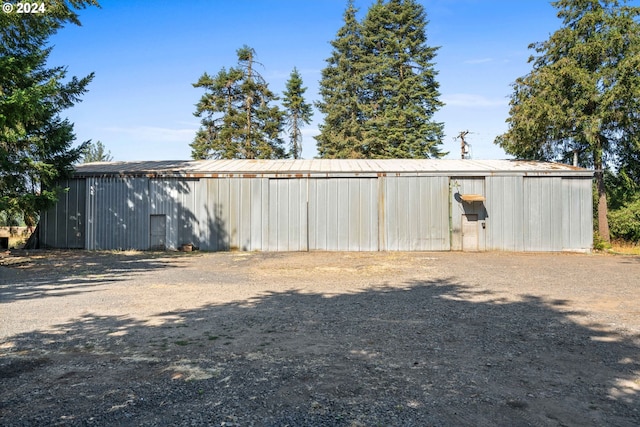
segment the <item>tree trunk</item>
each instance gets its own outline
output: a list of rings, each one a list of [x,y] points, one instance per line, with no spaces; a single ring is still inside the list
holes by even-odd
[[[610,242],[610,235],[607,214],[608,213],[607,202],[604,179],[604,173],[602,161],[602,150],[597,148],[594,151],[594,163],[596,184],[598,196],[598,232],[601,238],[608,243]]]

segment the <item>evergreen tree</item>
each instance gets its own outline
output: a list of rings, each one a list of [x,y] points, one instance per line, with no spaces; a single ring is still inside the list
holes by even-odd
[[[301,124],[309,124],[312,116],[312,106],[305,101],[304,94],[307,88],[302,87],[303,82],[298,70],[294,68],[286,85],[286,89],[284,93],[283,105],[286,110],[286,116],[291,144],[291,156],[295,159],[300,158],[302,150],[302,135],[300,129]]]
[[[444,104],[437,99],[440,95],[433,62],[437,48],[428,47],[425,29],[427,23],[424,8],[414,0],[379,0],[369,10],[363,22],[362,30],[364,51],[363,59],[367,72],[363,104],[364,115],[366,119],[365,145],[368,158],[438,158],[444,155],[440,148],[443,136],[443,124],[432,121],[434,113]]]
[[[85,144],[72,148],[75,137],[72,123],[61,117],[61,112],[77,103],[93,77],[93,73],[83,78],[67,78],[66,66],[48,67],[47,61],[52,48],[47,45],[47,40],[68,23],[81,25],[74,10],[97,4],[94,0],[75,0],[68,2],[61,0],[55,0],[47,3],[46,13],[30,14],[0,13],[0,211],[20,212],[31,222],[43,210],[55,203],[61,189],[56,186],[59,180],[70,176],[73,164],[80,158]]]
[[[315,104],[319,111],[325,115],[324,123],[319,126],[320,134],[316,137],[319,156],[325,158],[364,158],[366,154],[363,144],[363,129],[364,119],[361,109],[361,100],[363,96],[364,87],[365,71],[363,62],[361,26],[356,17],[357,10],[354,6],[353,0],[349,0],[348,6],[344,14],[344,24],[337,33],[336,39],[331,42],[333,49],[331,57],[326,60],[327,66],[323,69],[319,92],[322,99]]]
[[[508,153],[520,158],[567,162],[577,153],[581,166],[594,167],[598,197],[598,230],[604,241],[609,241],[609,228],[607,218],[607,202],[604,179],[604,170],[608,162],[615,169],[632,167],[640,152],[640,47],[640,26],[637,21],[640,8],[626,6],[615,0],[561,0],[553,3],[564,26],[549,37],[547,41],[530,45],[538,55],[530,57],[534,69],[528,74],[516,80],[510,104],[509,130],[494,141]]]
[[[88,142],[85,147],[83,151],[82,158],[82,163],[101,162],[109,162],[113,160],[111,153],[106,148],[101,141],[97,141],[96,143]]]
[[[357,11],[350,0],[344,16],[345,25],[338,31],[336,40],[331,43],[334,49],[332,56],[327,60],[328,66],[322,71],[321,90],[322,102],[317,103],[319,110],[326,115],[317,138],[320,157],[407,158],[420,158],[441,157],[445,154],[439,149],[443,135],[443,124],[432,121],[433,115],[443,104],[438,100],[439,94],[433,62],[436,50],[426,44],[426,14],[423,7],[413,0],[379,0],[369,10],[363,22],[359,23],[355,16]]]
[[[284,114],[277,106],[269,106],[269,103],[278,99],[269,89],[265,80],[255,68],[255,51],[246,45],[237,50],[238,65],[228,71],[224,68],[213,78],[205,72],[193,86],[203,88],[207,91],[197,105],[195,116],[202,117],[201,125],[192,144],[192,158],[197,159],[222,158],[266,159],[284,158],[286,155],[280,135],[283,126]]]

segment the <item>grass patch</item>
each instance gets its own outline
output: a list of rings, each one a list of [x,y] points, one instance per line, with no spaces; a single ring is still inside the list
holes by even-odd
[[[640,255],[640,244],[635,243],[626,241],[613,241],[611,244],[611,251],[615,253],[623,254],[628,255]]]

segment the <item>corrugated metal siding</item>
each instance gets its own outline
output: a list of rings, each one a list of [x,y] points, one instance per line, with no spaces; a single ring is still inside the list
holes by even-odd
[[[487,220],[487,249],[491,250],[524,251],[524,242],[523,223],[524,219],[523,204],[523,176],[499,177],[493,176],[486,178],[486,203],[488,215]]]
[[[269,230],[267,250],[276,251],[308,251],[307,234],[307,179],[269,179],[268,232]]]
[[[309,250],[330,250],[373,251],[378,250],[378,218],[377,204],[378,184],[377,179],[369,178],[318,178],[309,180]]]
[[[593,210],[592,185],[592,180],[583,178],[562,178],[562,201],[563,205],[562,220],[562,246],[563,250],[578,251],[590,251],[593,243],[593,216],[588,214]]]
[[[449,234],[448,177],[432,176],[434,177],[384,177],[382,181],[384,192],[379,199],[382,204],[383,218],[380,222],[381,232],[381,250],[446,250],[450,249]]]
[[[148,249],[150,244],[150,215],[166,215],[166,248],[177,249],[182,243],[192,243],[204,250],[266,250],[287,251],[310,250],[462,250],[462,229],[478,234],[478,249],[539,251],[590,250],[592,238],[591,178],[587,177],[533,176],[513,175],[461,176],[407,174],[352,176],[274,178],[254,176],[197,177],[94,176],[65,183],[70,189],[54,208],[42,215],[42,243],[57,247],[84,247],[88,249]],[[459,194],[485,194],[485,202],[462,203]],[[476,228],[469,218],[477,214]]]
[[[563,233],[562,228],[563,224],[562,217],[563,202],[562,179],[557,177],[524,177],[523,184],[524,203],[523,207],[524,215],[524,251],[559,251],[563,249],[562,237]]]
[[[44,247],[65,248],[79,249],[84,248],[85,242],[86,198],[85,179],[73,179],[61,182],[60,186],[68,190],[61,194],[57,203],[50,209],[42,214],[40,221],[40,242]]]
[[[87,225],[86,248],[91,250],[98,249],[148,249],[149,243],[149,213],[148,178],[87,178]]]

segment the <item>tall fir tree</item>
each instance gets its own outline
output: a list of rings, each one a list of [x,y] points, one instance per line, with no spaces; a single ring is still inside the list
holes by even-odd
[[[363,103],[364,115],[366,119],[364,138],[367,157],[374,158],[438,158],[444,155],[440,148],[443,136],[443,124],[433,121],[433,115],[443,104],[439,99],[439,85],[435,78],[437,74],[433,62],[437,49],[427,45],[426,27],[427,23],[425,9],[414,0],[379,0],[369,10],[363,22],[362,30],[364,51],[363,59],[367,71]]]
[[[440,148],[443,136],[443,124],[433,121],[433,115],[442,105],[433,61],[437,48],[427,46],[426,29],[426,14],[423,7],[413,0],[379,0],[369,10],[363,22],[358,22],[353,1],[349,1],[344,17],[344,26],[338,31],[337,38],[331,43],[334,50],[322,75],[320,94],[323,100],[316,105],[326,115],[317,138],[320,157],[383,158],[438,158],[444,155]]]
[[[551,35],[547,41],[530,45],[537,53],[528,60],[534,64],[530,73],[516,80],[510,102],[511,106],[507,132],[494,141],[507,152],[519,158],[569,162],[577,153],[581,166],[594,167],[597,186],[598,230],[605,241],[609,241],[608,210],[604,178],[607,162],[616,170],[632,167],[640,154],[640,48],[640,8],[627,6],[616,0],[561,0],[553,3],[564,26]]]
[[[54,204],[62,190],[59,186],[59,181],[70,176],[74,164],[81,156],[85,144],[74,148],[73,124],[61,116],[62,111],[77,103],[93,77],[93,73],[83,78],[67,78],[67,69],[63,66],[50,67],[47,63],[53,47],[47,45],[48,39],[69,23],[80,25],[76,10],[91,6],[99,6],[94,0],[76,0],[72,1],[52,0],[46,4],[46,13],[28,14],[0,13],[0,211],[19,212],[24,216],[26,222],[31,223],[38,217],[39,213]]]
[[[366,154],[363,144],[363,127],[364,119],[361,109],[361,100],[363,96],[365,72],[363,61],[361,26],[356,17],[357,10],[354,5],[353,0],[349,0],[347,9],[344,14],[344,25],[339,29],[335,40],[331,41],[333,49],[332,55],[326,60],[327,65],[322,71],[322,76],[320,82],[320,91],[321,100],[315,104],[319,111],[325,115],[323,123],[319,127],[320,133],[316,138],[318,155],[323,158],[365,158]]]
[[[82,156],[82,163],[101,162],[109,162],[113,160],[113,156],[112,156],[110,151],[106,149],[105,145],[100,141],[94,143],[89,141],[86,145],[83,151]]]
[[[197,88],[204,88],[206,92],[196,106],[195,116],[202,118],[201,127],[197,132],[194,140],[190,145],[192,149],[192,158],[199,159],[221,158],[226,159],[238,158],[243,159],[265,159],[286,158],[284,143],[280,136],[283,127],[284,113],[276,106],[270,106],[269,103],[278,100],[256,68],[255,51],[246,45],[237,50],[238,64],[228,70],[224,68],[213,78],[205,72],[193,86]]]
[[[294,67],[289,79],[286,84],[286,89],[283,94],[284,96],[283,103],[290,140],[290,153],[293,158],[297,159],[301,157],[302,149],[302,142],[301,125],[310,123],[312,115],[312,105],[306,102],[304,98],[304,94],[307,88],[303,86],[303,82],[298,70]]]

